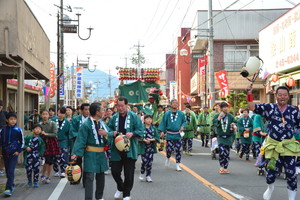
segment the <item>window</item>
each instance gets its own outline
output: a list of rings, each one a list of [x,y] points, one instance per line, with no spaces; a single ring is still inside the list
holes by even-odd
[[[246,61],[248,57],[253,56],[258,56],[259,50],[259,46],[257,45],[224,45],[224,67],[226,71],[240,71],[241,67],[242,67],[244,62]]]

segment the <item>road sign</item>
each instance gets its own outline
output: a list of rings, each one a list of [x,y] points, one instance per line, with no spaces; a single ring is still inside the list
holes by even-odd
[[[77,33],[77,26],[75,25],[69,25],[64,24],[61,28],[63,33]]]

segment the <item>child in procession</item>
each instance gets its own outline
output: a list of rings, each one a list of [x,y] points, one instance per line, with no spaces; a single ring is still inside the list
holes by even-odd
[[[139,143],[139,148],[141,156],[142,162],[141,169],[141,173],[139,177],[140,181],[144,181],[145,177],[145,171],[146,173],[146,181],[148,182],[152,182],[151,174],[153,159],[154,154],[157,153],[156,143],[160,141],[160,135],[157,130],[155,126],[152,123],[152,116],[150,115],[145,115],[144,119],[145,131],[144,136],[142,140],[143,141]]]
[[[55,156],[59,155],[60,151],[58,142],[57,137],[57,126],[55,122],[50,120],[49,119],[49,114],[48,110],[44,110],[42,113],[42,120],[41,125],[43,130],[41,134],[46,146],[46,149],[44,155],[45,159],[45,163],[42,170],[42,174],[41,179],[43,183],[48,184],[50,183],[50,177]]]
[[[241,137],[242,149],[240,154],[239,157],[241,160],[243,157],[243,155],[246,155],[246,161],[250,161],[249,157],[250,151],[250,147],[252,140],[253,122],[253,121],[249,116],[249,109],[244,109],[243,112],[243,117],[239,118],[237,126],[238,126],[238,131],[241,135]]]
[[[6,116],[7,126],[6,126],[0,130],[0,147],[2,147],[2,154],[4,162],[5,167],[5,171],[7,178],[7,180],[4,192],[5,196],[11,196],[14,190],[14,174],[16,165],[18,160],[18,156],[21,152],[24,144],[24,140],[22,130],[21,128],[16,126],[17,120],[17,115],[14,113],[8,113]]]
[[[234,116],[229,113],[228,112],[228,105],[226,102],[222,102],[220,105],[221,112],[215,115],[213,120],[213,124],[216,129],[219,151],[219,158],[220,168],[219,173],[222,174],[228,174],[231,173],[227,170],[229,163],[230,148],[231,148],[233,142],[235,127],[236,120],[235,120]]]
[[[54,176],[64,178],[65,176],[65,170],[67,166],[69,160],[68,149],[69,145],[68,138],[69,140],[70,125],[70,121],[65,118],[66,114],[66,109],[67,108],[63,107],[58,110],[58,117],[55,121],[57,126],[58,131],[57,133],[57,137],[61,154],[57,155],[53,164],[53,169],[55,173]],[[60,168],[61,174],[59,174],[59,166]]]
[[[23,149],[25,150],[23,155],[24,157],[24,164],[25,164],[28,181],[28,185],[32,187],[32,171],[33,173],[33,183],[35,188],[38,188],[39,186],[38,182],[40,169],[39,171],[40,164],[40,160],[39,162],[40,157],[42,157],[45,151],[45,144],[43,140],[40,136],[40,135],[42,131],[42,126],[39,124],[35,124],[32,130],[33,134],[31,134],[25,137],[25,143]]]

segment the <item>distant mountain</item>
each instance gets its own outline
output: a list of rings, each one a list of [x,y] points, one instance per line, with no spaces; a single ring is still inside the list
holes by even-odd
[[[110,96],[113,97],[115,88],[118,88],[119,84],[120,81],[119,81],[117,76],[110,75],[111,79],[111,90],[109,87],[109,73],[99,70],[96,70],[93,72],[88,71],[88,69],[84,69],[84,77],[83,79],[86,86],[89,86],[91,81],[92,83],[93,81],[92,85],[96,86],[96,87],[90,96],[89,100],[92,102],[98,97],[101,98],[106,98]]]

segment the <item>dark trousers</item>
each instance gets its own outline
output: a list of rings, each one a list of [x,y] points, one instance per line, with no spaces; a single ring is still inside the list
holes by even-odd
[[[78,181],[73,183],[74,184],[79,184],[82,178],[83,182],[83,187],[85,187],[85,180],[86,172],[84,172],[84,170],[82,166],[82,157],[77,157],[76,162],[77,165],[81,168],[82,172],[82,174],[79,180]]]
[[[65,173],[65,170],[69,161],[68,150],[67,148],[60,148],[61,154],[60,154],[56,156],[55,156],[54,160],[53,167],[54,172],[59,172],[59,165],[60,167],[61,173]]]
[[[133,187],[134,180],[134,176],[135,164],[136,160],[129,158],[127,158],[127,155],[122,153],[121,156],[121,160],[119,161],[111,161],[111,169],[112,175],[114,179],[117,184],[117,188],[118,190],[123,192],[123,198],[128,197],[130,196],[130,192]],[[124,166],[124,177],[125,177],[124,181],[122,180],[121,175],[121,173]]]
[[[3,156],[3,157],[5,168],[6,175],[7,179],[6,186],[5,190],[13,190],[14,184],[14,174],[16,165],[18,160],[18,156],[14,155],[10,156]]]
[[[85,172],[85,200],[93,200],[93,187],[94,177],[95,177],[96,181],[96,185],[95,198],[98,199],[102,199],[103,195],[104,188],[105,182],[105,177],[104,172],[100,173],[96,173],[96,178],[95,175],[95,173],[87,172]]]
[[[276,163],[276,170],[272,170],[268,169],[267,171],[266,180],[267,184],[271,184],[275,182],[277,175],[280,171],[282,169],[282,165],[285,169],[285,173],[287,178],[287,187],[288,189],[293,191],[297,190],[297,184],[296,165],[296,157],[292,156],[279,156],[279,158]]]
[[[27,156],[26,170],[28,181],[32,181],[32,171],[33,173],[33,177],[34,183],[38,183],[39,174],[40,170],[39,171],[40,164],[39,160],[39,156],[37,153],[36,157],[32,156],[32,155],[28,157]]]
[[[219,151],[219,160],[220,166],[226,169],[227,169],[227,168],[229,164],[230,147],[230,146],[222,144],[220,144],[218,145]]]

